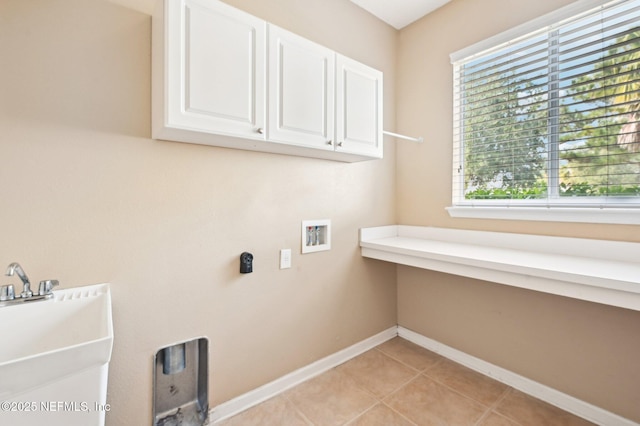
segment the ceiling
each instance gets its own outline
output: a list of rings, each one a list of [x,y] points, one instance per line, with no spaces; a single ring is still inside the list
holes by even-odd
[[[419,19],[425,15],[442,6],[452,0],[349,0],[395,28],[400,29]],[[138,11],[151,15],[154,11],[154,6],[157,0],[106,0],[109,2],[119,4]]]
[[[361,7],[398,30],[417,20],[427,14],[449,2],[451,0],[351,0],[352,2]]]

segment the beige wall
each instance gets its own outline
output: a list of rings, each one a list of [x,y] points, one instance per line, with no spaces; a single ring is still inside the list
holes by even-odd
[[[640,371],[637,367],[637,355],[640,351],[640,313],[463,278],[405,267],[398,267],[398,300],[399,324],[427,336],[639,422],[640,408],[636,401],[640,391]],[[425,137],[425,144],[398,144],[397,153],[398,215],[399,223],[405,224],[580,237],[602,238],[640,242],[639,226],[603,225],[457,219],[450,218],[444,209],[451,203],[452,114],[452,70],[448,54],[571,2],[567,0],[454,0],[449,4],[401,31],[398,56],[397,121],[399,131]]]
[[[64,288],[103,282],[112,283],[115,340],[110,372],[108,425],[142,425],[151,424],[151,362],[156,350],[173,342],[206,335],[210,342],[210,401],[211,407],[375,334],[396,324],[395,266],[363,260],[358,251],[358,227],[395,223],[395,143],[386,143],[384,160],[351,164],[150,140],[151,18],[152,0],[1,0],[0,5],[0,131],[0,187],[2,236],[0,266],[19,261],[33,281],[57,277]],[[384,71],[385,75],[385,128],[394,127],[394,90],[397,32],[345,0],[234,0],[229,3]],[[300,228],[302,219],[332,219],[332,251],[300,255]],[[239,275],[239,254],[248,250],[255,255],[254,274]],[[293,269],[278,270],[279,249],[293,248]]]

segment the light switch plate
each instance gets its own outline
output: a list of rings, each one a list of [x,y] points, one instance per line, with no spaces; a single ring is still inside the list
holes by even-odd
[[[280,252],[280,269],[284,269],[291,268],[291,249],[281,249]]]

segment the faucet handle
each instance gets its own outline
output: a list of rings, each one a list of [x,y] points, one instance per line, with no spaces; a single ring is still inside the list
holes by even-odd
[[[7,285],[4,285],[0,287],[0,301],[5,301],[14,300],[15,298],[15,293],[14,286],[11,284]]]
[[[39,282],[39,294],[40,296],[52,294],[52,288],[59,285],[59,281],[57,280],[44,280]]]

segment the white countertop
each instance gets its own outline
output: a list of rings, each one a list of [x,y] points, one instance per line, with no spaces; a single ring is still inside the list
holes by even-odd
[[[360,242],[362,256],[396,263],[489,281],[584,300],[640,311],[640,243],[636,243],[476,231],[397,225],[387,226],[361,229]]]

